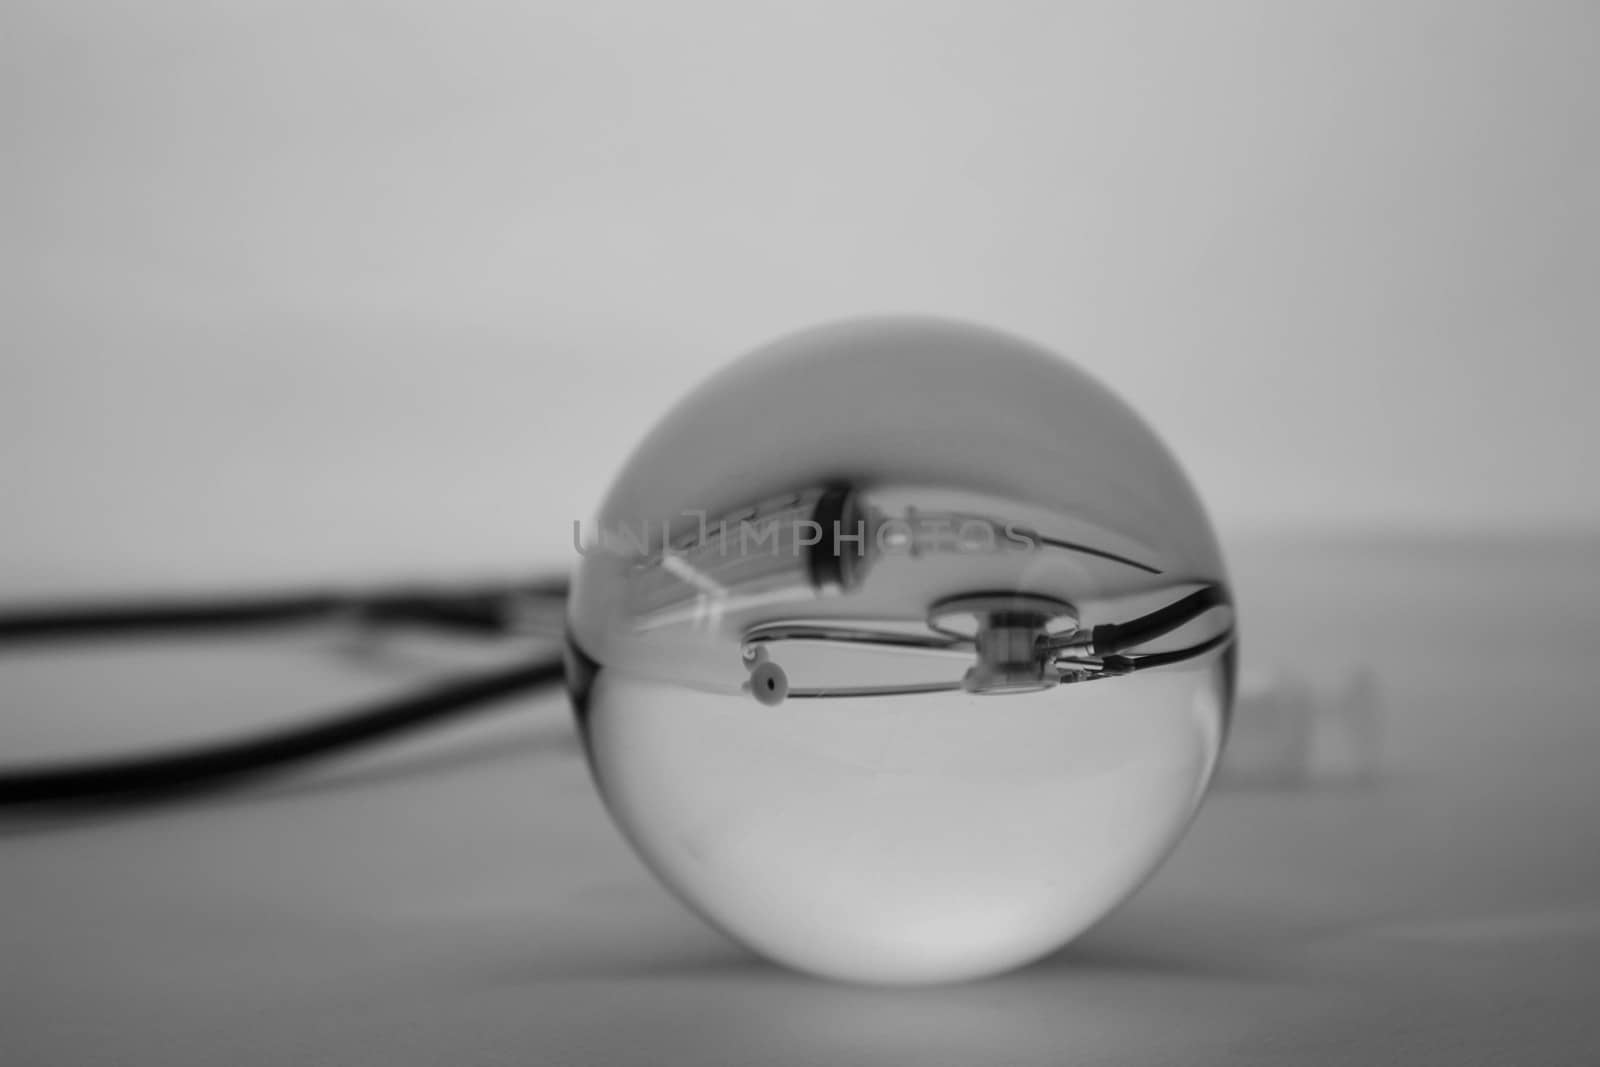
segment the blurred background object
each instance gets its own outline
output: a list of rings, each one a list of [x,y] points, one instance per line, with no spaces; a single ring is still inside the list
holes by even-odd
[[[1228,740],[1215,785],[1292,787],[1311,785],[1357,785],[1374,783],[1381,770],[1382,709],[1380,684],[1373,669],[1365,666],[1347,673],[1336,686],[1318,689],[1293,670],[1247,671],[1240,678]]]

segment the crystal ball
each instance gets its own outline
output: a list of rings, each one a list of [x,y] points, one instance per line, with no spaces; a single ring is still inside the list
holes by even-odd
[[[1025,340],[978,326],[927,318],[881,318],[826,325],[783,338],[732,363],[676,404],[634,449],[591,521],[573,530],[579,554],[567,623],[567,682],[595,782],[614,821],[648,867],[695,913],[749,949],[804,972],[858,983],[917,984],[973,979],[1020,966],[1055,951],[1130,895],[1175,845],[1196,811],[1220,751],[1233,695],[1236,626],[1221,553],[1199,498],[1170,452],[1132,409],[1074,364]]]

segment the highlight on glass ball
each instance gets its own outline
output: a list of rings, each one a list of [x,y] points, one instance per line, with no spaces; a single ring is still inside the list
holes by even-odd
[[[1024,965],[1058,949],[1126,898],[1172,849],[1193,816],[1220,753],[1233,692],[1235,620],[1221,554],[1200,501],[1166,447],[1126,404],[1071,363],[1026,341],[988,329],[940,320],[896,318],[847,322],[798,333],[742,357],[689,394],[640,442],[579,539],[581,555],[568,615],[568,682],[595,780],[617,825],[661,881],[711,924],[760,954],[807,973],[860,983],[919,984],[974,979]]]

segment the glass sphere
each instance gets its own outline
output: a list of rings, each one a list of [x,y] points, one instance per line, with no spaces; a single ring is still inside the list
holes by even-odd
[[[581,555],[568,610],[568,681],[594,778],[615,821],[656,876],[710,923],[765,956],[813,974],[868,983],[925,983],[973,978],[1019,966],[1059,948],[1130,894],[1173,847],[1195,812],[1225,736],[1234,676],[1234,622],[1220,550],[1198,498],[1169,452],[1128,406],[1072,364],[1025,341],[987,329],[940,320],[895,317],[824,326],[782,339],[735,362],[688,395],[644,438],[613,483],[594,521],[575,533]]]

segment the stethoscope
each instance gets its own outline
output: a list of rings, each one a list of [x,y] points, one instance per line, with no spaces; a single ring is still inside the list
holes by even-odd
[[[46,605],[0,613],[0,650],[25,650],[54,644],[160,638],[189,638],[221,632],[274,631],[289,627],[331,627],[368,638],[405,629],[481,640],[558,635],[567,591],[566,579],[550,578],[467,587],[339,590],[173,600]],[[307,724],[230,741],[150,754],[32,767],[0,767],[0,809],[81,808],[169,798],[240,783],[289,767],[455,720],[491,708],[511,696],[558,685],[565,675],[561,658],[545,654],[492,669],[453,674],[394,697],[312,716]]]
[[[835,625],[777,623],[753,628],[745,634],[742,654],[751,675],[744,688],[761,704],[778,705],[786,700],[900,695],[959,690],[977,694],[1029,693],[1064,684],[1114,677],[1197,658],[1232,641],[1232,629],[1179,649],[1138,653],[1134,649],[1194,622],[1214,608],[1225,606],[1228,599],[1218,585],[1206,585],[1161,609],[1122,623],[1103,623],[1088,629],[1079,628],[1074,607],[1062,600],[1024,594],[988,593],[943,599],[930,608],[925,636]],[[794,687],[777,659],[785,645],[797,641],[890,648],[976,660],[957,680],[869,686]]]
[[[1074,604],[1046,595],[980,590],[939,598],[916,627],[874,625],[869,622],[784,620],[758,622],[740,631],[738,649],[745,678],[739,687],[758,705],[774,708],[794,700],[896,696],[961,691],[982,696],[1026,693],[1184,663],[1226,646],[1235,639],[1228,592],[1216,583],[1198,583],[1196,588],[1159,609],[1119,621],[1084,625]],[[231,630],[338,624],[369,634],[405,628],[478,638],[559,637],[568,587],[560,577],[458,588],[400,588],[153,602],[45,606],[0,614],[0,649],[132,637],[180,637]],[[503,667],[447,677],[388,700],[330,712],[308,725],[190,750],[58,766],[0,769],[0,807],[77,805],[164,797],[225,785],[484,710],[511,696],[560,684],[567,673],[561,657],[545,654]],[[828,485],[760,503],[734,516],[737,524],[756,516],[828,524],[850,519],[872,533],[846,547],[822,538],[794,556],[797,579],[818,594],[851,589],[874,561],[873,545],[895,544],[882,532],[911,522],[873,512],[853,486]],[[643,626],[693,619],[709,605],[722,609],[728,597],[708,591],[704,558],[720,545],[702,533],[628,560]],[[911,653],[949,664],[942,678],[866,685],[792,679],[786,664],[798,649],[819,645]],[[1158,568],[1104,548],[1052,537],[1031,529],[1026,534],[1039,550],[1078,554],[1158,575]],[[1209,636],[1175,648],[1144,648],[1214,613],[1220,617]],[[924,553],[960,550],[907,537],[897,548]],[[1003,526],[993,517],[964,515],[957,520]],[[714,524],[726,537],[727,521]]]

